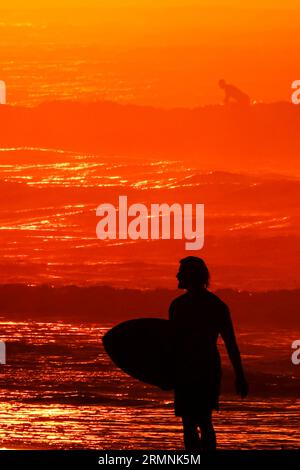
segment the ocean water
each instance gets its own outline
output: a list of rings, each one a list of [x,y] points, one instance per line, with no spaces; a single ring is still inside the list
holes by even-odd
[[[0,283],[69,284],[83,285],[96,284],[143,289],[160,287],[175,288],[178,260],[190,253],[185,248],[185,240],[144,240],[96,239],[96,226],[100,219],[95,214],[100,203],[111,203],[118,212],[120,194],[128,197],[128,205],[142,202],[150,213],[150,204],[192,204],[195,216],[195,204],[205,203],[204,247],[200,254],[209,262],[213,288],[233,288],[239,290],[265,290],[298,288],[298,260],[295,255],[299,245],[298,237],[300,220],[298,212],[299,180],[288,176],[264,174],[251,175],[234,171],[212,171],[203,165],[204,159],[192,164],[188,160],[168,161],[156,157],[104,156],[45,148],[1,148],[0,153],[0,267]],[[289,236],[289,243],[284,242]]]
[[[7,341],[7,364],[0,367],[0,447],[12,449],[183,449],[180,420],[174,416],[172,404],[172,392],[165,392],[130,378],[112,364],[102,347],[101,337],[111,325],[103,324],[77,324],[58,322],[13,322],[2,319],[0,324],[1,340]],[[226,384],[221,401],[221,410],[215,413],[214,418],[219,447],[223,449],[289,449],[299,447],[300,437],[299,425],[300,413],[299,385],[300,373],[296,366],[291,367],[287,351],[290,346],[291,332],[280,330],[270,332],[269,340],[252,330],[241,331],[239,338],[242,351],[247,347],[248,354],[244,356],[246,367],[249,372],[250,388],[253,381],[261,381],[259,393],[250,393],[248,399],[243,401],[234,396]],[[225,382],[233,380],[225,362]],[[283,385],[295,380],[295,387],[288,391]]]

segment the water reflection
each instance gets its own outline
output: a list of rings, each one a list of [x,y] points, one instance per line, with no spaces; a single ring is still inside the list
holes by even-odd
[[[2,448],[129,449],[182,449],[181,422],[173,415],[172,394],[145,385],[128,377],[113,366],[102,349],[100,338],[107,329],[108,325],[29,322],[2,322],[0,323],[1,339],[8,341],[8,363],[0,369],[0,444]],[[296,396],[252,397],[243,403],[225,392],[221,405],[221,412],[215,414],[215,422],[220,448],[262,449],[297,448],[299,444],[300,401]],[[273,363],[277,362],[276,374],[283,377],[286,371],[279,360],[283,349],[289,340],[288,332],[272,332],[268,345],[264,337],[247,330],[241,336],[241,345],[255,351],[246,358],[247,368],[273,373]],[[280,338],[279,348],[271,350],[274,337]]]

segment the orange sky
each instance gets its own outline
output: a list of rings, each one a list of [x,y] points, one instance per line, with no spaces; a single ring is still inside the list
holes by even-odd
[[[144,88],[151,88],[152,92],[125,98],[129,101],[166,106],[203,104],[219,102],[222,97],[216,85],[217,80],[223,77],[245,89],[253,99],[266,101],[289,100],[291,82],[299,78],[297,59],[300,48],[299,21],[300,4],[297,0],[277,1],[225,1],[141,0],[137,1],[115,0],[65,0],[59,1],[13,0],[0,9],[0,30],[1,34],[0,59],[13,59],[19,66],[27,57],[46,59],[53,49],[58,58],[65,57],[66,50],[80,59],[84,56],[88,60],[111,57],[115,60],[113,68],[100,66],[99,72],[108,75],[113,71],[120,80],[135,79],[137,75],[143,82]],[[25,71],[30,75],[30,68]]]

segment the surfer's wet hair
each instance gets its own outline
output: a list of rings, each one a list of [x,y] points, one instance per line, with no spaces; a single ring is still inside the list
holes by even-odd
[[[203,259],[198,257],[193,256],[189,256],[180,260],[180,266],[185,269],[189,270],[189,272],[195,276],[195,282],[201,286],[201,287],[208,288],[209,284],[210,276],[209,271],[206,264]]]

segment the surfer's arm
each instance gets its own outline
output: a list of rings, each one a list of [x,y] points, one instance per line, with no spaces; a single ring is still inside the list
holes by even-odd
[[[229,309],[226,306],[226,311],[223,319],[220,333],[223,340],[230,360],[234,369],[236,377],[236,387],[238,392],[243,396],[247,395],[248,388],[242,364],[240,352],[238,347],[233,325]]]

